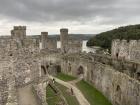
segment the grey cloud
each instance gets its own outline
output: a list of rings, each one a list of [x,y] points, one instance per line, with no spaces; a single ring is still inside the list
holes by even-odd
[[[117,24],[127,22],[130,20],[128,19],[135,19],[135,16],[140,17],[139,11],[140,9],[139,4],[140,6],[140,4],[139,0],[123,0],[125,1],[117,0],[0,0],[0,15],[6,16],[8,18],[13,18],[16,22],[16,19],[24,21],[41,22],[50,22],[69,21],[77,21],[81,22],[85,21],[90,21],[90,19],[94,19],[98,16],[106,19],[107,18],[111,19],[109,20],[104,20],[98,23],[101,24]]]

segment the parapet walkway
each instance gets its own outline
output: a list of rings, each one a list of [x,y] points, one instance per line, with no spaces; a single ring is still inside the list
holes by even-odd
[[[19,105],[38,105],[36,98],[33,93],[31,85],[29,85],[22,88],[19,88],[18,91]]]
[[[76,96],[77,99],[80,105],[90,105],[86,98],[84,96],[78,88],[74,85],[70,83],[66,82],[63,81],[59,79],[52,76],[49,76],[51,80],[52,79],[54,78],[56,82],[57,82],[66,87],[70,89],[72,88],[75,96]],[[79,80],[78,79],[78,81],[79,81]]]

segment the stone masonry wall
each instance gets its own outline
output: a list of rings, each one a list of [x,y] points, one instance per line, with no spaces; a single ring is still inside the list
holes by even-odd
[[[104,64],[101,62],[99,62],[92,60],[85,59],[73,56],[67,56],[63,58],[61,66],[63,72],[70,75],[76,76],[76,77],[81,75],[81,74],[79,75],[79,68],[81,68],[82,66],[83,72],[81,72],[85,80],[93,85],[100,91],[111,101],[113,105],[140,105],[140,95],[139,91],[140,87],[140,83],[139,81],[132,78],[128,75],[124,73],[122,73],[112,67],[112,66]]]
[[[140,40],[130,40],[129,42],[125,40],[121,40],[117,39],[113,41],[112,43],[112,47],[111,54],[113,56],[111,57],[124,59],[131,60],[139,62],[140,60]]]

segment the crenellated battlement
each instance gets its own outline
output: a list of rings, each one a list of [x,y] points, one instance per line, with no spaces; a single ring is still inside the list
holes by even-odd
[[[11,30],[11,36],[13,39],[22,40],[25,38],[26,38],[26,26],[14,26],[13,30]]]
[[[62,28],[61,30],[60,28],[60,32],[64,33],[62,32],[67,33],[68,33],[68,29],[66,28]]]
[[[41,35],[48,35],[48,32],[41,32]]]
[[[117,39],[112,41],[112,46],[111,53],[112,57],[116,58],[120,58],[129,60],[140,61],[140,40],[131,40],[129,41],[125,40],[121,40]]]
[[[26,26],[14,26],[14,30],[26,30]]]

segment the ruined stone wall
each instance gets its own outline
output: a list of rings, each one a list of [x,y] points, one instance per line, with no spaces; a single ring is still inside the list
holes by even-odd
[[[82,41],[78,40],[80,41],[76,40],[69,40],[68,43],[68,52],[66,53],[80,53],[82,50]]]
[[[56,40],[49,38],[47,40],[47,48],[50,50],[56,50],[57,48],[57,40]]]
[[[51,51],[43,50],[42,50],[40,54],[41,54],[41,66],[43,66],[42,70],[41,69],[42,76],[44,73],[44,71],[45,70],[47,74],[48,74],[48,73],[52,75],[56,75],[57,74],[57,70],[59,66],[60,68],[59,69],[61,70],[61,56],[62,56],[60,52]],[[43,71],[43,67],[44,69]]]
[[[7,74],[9,73],[6,74],[4,71],[5,69],[11,71],[12,67],[11,70],[9,64],[7,67],[7,63],[10,63],[6,60],[4,61],[0,61],[0,103],[1,105],[5,105],[7,101],[8,97],[8,81]]]
[[[67,56],[63,57],[63,61],[62,59],[61,64],[62,72],[63,72],[67,74],[72,75],[77,77],[83,75],[84,79],[85,80],[96,87],[99,91],[100,91],[111,101],[113,105],[140,105],[140,95],[139,91],[140,87],[140,82],[137,80],[124,73],[121,72],[115,68],[102,62],[97,61],[97,57],[96,60],[92,59],[86,59],[89,57],[82,58],[84,57],[79,57],[78,54],[76,56],[72,55]],[[79,73],[79,68],[83,68],[83,73],[82,71],[80,75]],[[130,67],[127,64],[128,68]],[[82,56],[81,54],[80,56]]]
[[[33,81],[36,81],[40,76],[41,78],[41,63],[39,55],[40,53],[39,44],[39,40],[35,38],[26,38],[26,31],[25,27],[18,26],[20,27],[14,27],[13,33],[12,33],[11,37],[0,37],[0,89],[0,105],[5,105],[5,103],[10,104],[18,105],[17,98],[17,92],[16,87],[19,86],[23,86]]]
[[[76,40],[70,39],[68,33],[68,29],[60,29],[60,33],[61,47],[61,52],[64,53],[78,53],[82,51],[82,41],[78,40],[80,41]]]
[[[21,40],[25,38],[26,36],[26,26],[14,26],[14,28],[11,32],[11,37],[14,39],[18,39],[16,40],[20,39]]]
[[[90,54],[87,56],[91,56],[90,57],[93,61],[100,62],[100,63],[108,65],[112,67],[116,70],[118,71],[126,74],[133,78],[134,78],[140,81],[140,63],[138,62],[130,61],[122,59],[111,58],[109,55],[108,57],[106,56],[94,54]]]
[[[125,59],[129,60],[138,61],[139,63],[140,59],[140,41],[138,40],[130,40],[129,42],[125,40],[121,40],[117,39],[118,40],[114,40],[112,43],[112,52],[111,53],[112,57],[117,58]]]
[[[41,32],[41,49],[55,50],[57,49],[57,40],[56,40],[49,38],[48,37],[48,32]]]
[[[60,29],[61,35],[61,52],[56,49],[56,42],[50,41],[47,37],[48,33],[42,33],[41,39],[32,36],[29,38],[26,37],[26,28],[20,26],[18,27],[14,27],[11,37],[3,38],[2,36],[0,39],[0,105],[4,105],[6,103],[12,103],[10,102],[16,103],[17,100],[15,87],[22,86],[37,80],[38,81],[40,77],[46,77],[48,73],[53,75],[59,72],[63,72],[70,75],[77,76],[75,77],[83,76],[84,80],[88,82],[93,85],[100,91],[115,105],[140,105],[140,92],[139,94],[140,88],[140,64],[137,62],[124,60],[129,59],[139,61],[139,53],[140,49],[139,45],[139,41],[130,41],[129,43],[124,40],[123,41],[117,40],[113,42],[112,49],[112,55],[114,58],[109,57],[90,53],[89,54],[79,53],[75,52],[80,52],[81,48],[81,43],[78,41],[68,40],[68,29]],[[42,43],[42,51],[39,48],[40,39]],[[56,50],[50,50],[54,48]],[[122,58],[124,59],[117,59]]]

